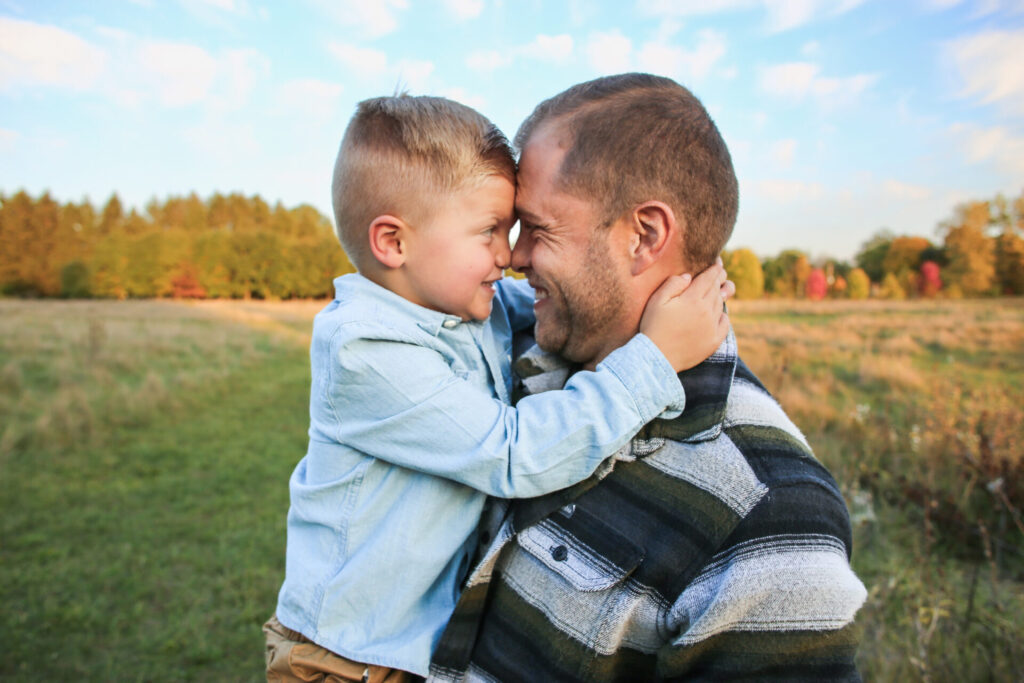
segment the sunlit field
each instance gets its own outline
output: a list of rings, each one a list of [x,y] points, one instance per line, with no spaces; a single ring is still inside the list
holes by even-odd
[[[262,622],[270,615],[282,575],[288,474],[304,451],[307,420],[309,326],[321,303],[205,302],[80,302],[0,300],[0,634],[0,680],[245,681],[262,679]],[[955,302],[736,302],[730,306],[742,356],[789,412],[843,487],[855,524],[854,566],[870,591],[860,618],[863,635],[860,663],[866,680],[1024,680],[1024,488],[1024,300]]]

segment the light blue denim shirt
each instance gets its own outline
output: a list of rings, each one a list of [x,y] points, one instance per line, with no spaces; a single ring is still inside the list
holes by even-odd
[[[499,281],[491,316],[486,322],[470,322],[416,305],[354,273],[336,279],[336,299],[317,315],[313,325],[310,446],[291,477],[285,578],[277,605],[278,620],[324,647],[352,660],[427,674],[431,654],[453,610],[475,545],[476,529],[486,496],[532,497],[558,490],[584,479],[649,421],[666,410],[681,411],[686,400],[682,387],[667,360],[647,337],[639,334],[600,363],[595,372],[577,372],[562,391],[545,392],[510,406],[512,332],[532,325],[533,292],[524,281]]]

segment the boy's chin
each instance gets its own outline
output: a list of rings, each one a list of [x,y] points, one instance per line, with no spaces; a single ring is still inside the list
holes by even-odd
[[[481,310],[468,312],[470,317],[462,316],[463,321],[483,321],[489,318],[491,313],[492,307],[488,306],[485,312]]]

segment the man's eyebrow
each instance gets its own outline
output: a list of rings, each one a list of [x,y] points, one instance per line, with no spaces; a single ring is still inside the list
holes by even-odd
[[[531,223],[536,223],[541,222],[538,216],[532,213],[528,210],[516,204],[515,208],[517,217],[521,220],[525,220]]]

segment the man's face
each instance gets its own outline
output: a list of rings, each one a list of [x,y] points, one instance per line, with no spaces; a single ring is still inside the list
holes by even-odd
[[[511,267],[524,273],[536,291],[536,339],[541,348],[592,368],[623,341],[620,328],[625,294],[621,279],[629,269],[613,252],[615,226],[599,229],[600,214],[590,203],[555,189],[555,182],[565,151],[559,146],[557,136],[542,129],[530,138],[521,156],[516,201],[521,230],[512,255]]]

